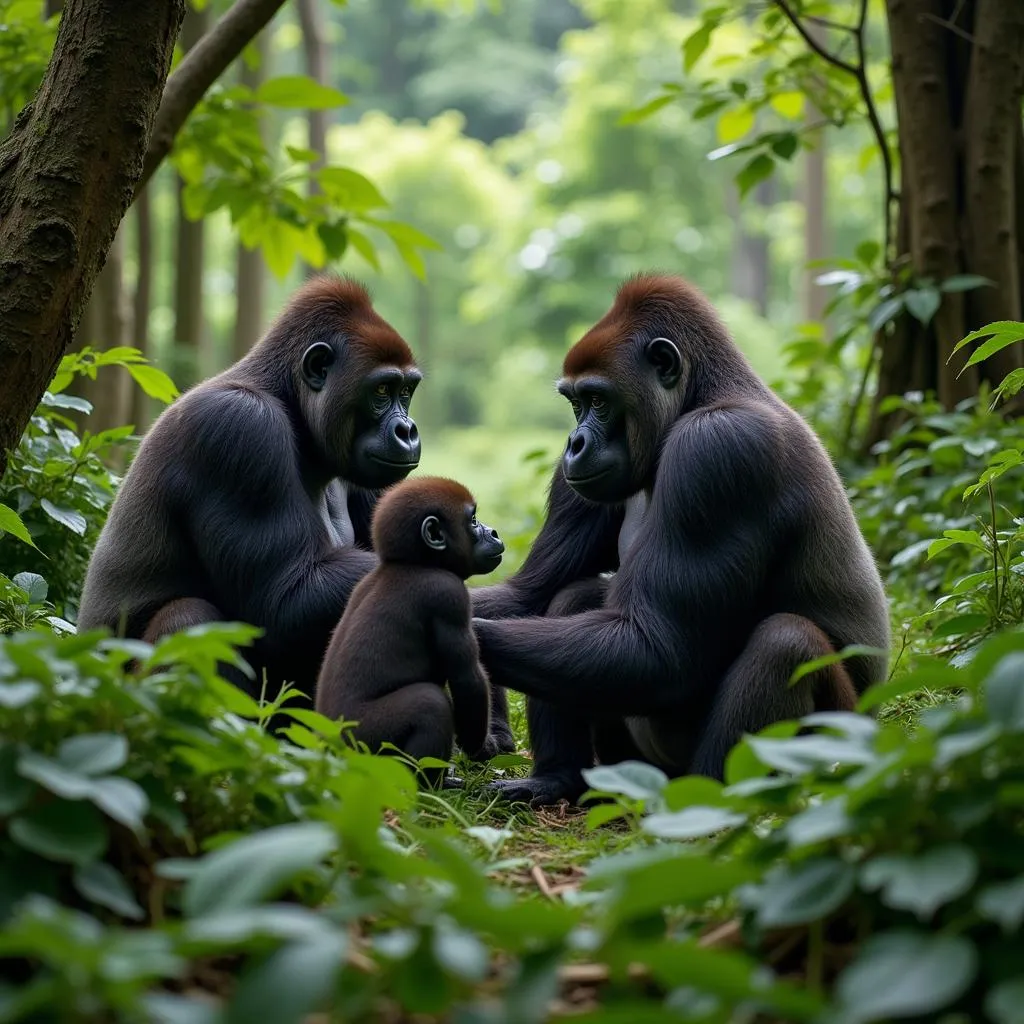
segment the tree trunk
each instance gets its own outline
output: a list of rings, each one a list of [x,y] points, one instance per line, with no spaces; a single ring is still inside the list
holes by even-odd
[[[233,334],[232,355],[235,360],[242,358],[259,338],[263,329],[263,310],[265,295],[265,265],[260,248],[249,249],[239,242],[236,251],[236,315]],[[266,76],[266,65],[269,55],[264,36],[260,35],[253,44],[258,48],[259,64],[255,69],[242,62],[240,77],[241,83],[255,90]]]
[[[173,355],[171,361],[171,376],[182,391],[193,385],[201,376],[203,325],[204,221],[192,221],[186,216],[181,196],[186,183],[176,175],[177,215],[175,271]],[[207,29],[208,7],[201,10],[190,8],[182,25],[180,43],[186,56],[199,42]]]
[[[769,241],[761,225],[752,231],[746,229],[743,223],[738,195],[730,187],[727,199],[727,207],[734,225],[731,265],[731,291],[736,295],[751,302],[762,316],[767,315],[770,280],[770,256]],[[777,185],[774,179],[769,179],[757,185],[751,197],[760,213],[774,204]]]
[[[184,0],[67,0],[52,56],[35,99],[18,117],[10,135],[0,146],[0,367],[0,475],[6,468],[6,451],[13,449],[65,351],[114,235],[135,191],[184,9]]]
[[[320,84],[328,85],[328,71],[329,55],[326,45],[319,0],[296,0],[297,11],[301,27],[307,74]],[[313,164],[314,168],[326,161],[327,143],[328,111],[323,109],[308,111],[308,147],[320,154],[320,159]],[[310,194],[316,194],[319,190],[317,182],[311,179],[309,186]],[[308,275],[315,272],[315,268],[306,265],[304,272]]]
[[[826,136],[823,129],[815,134],[814,148],[808,151],[803,158],[803,202],[805,214],[804,231],[804,259],[806,264],[803,276],[803,314],[806,321],[822,322],[828,297],[824,288],[817,285],[814,280],[823,273],[820,266],[809,266],[826,258],[828,253],[827,224],[827,161]],[[813,116],[816,121],[821,118],[815,111]]]
[[[136,227],[137,259],[137,275],[132,308],[132,335],[130,343],[148,356],[150,352],[149,321],[152,303],[153,265],[153,231],[151,201],[152,185],[147,187],[136,197],[134,208]],[[144,433],[153,417],[152,401],[141,388],[135,387],[133,391],[132,420],[138,433]]]

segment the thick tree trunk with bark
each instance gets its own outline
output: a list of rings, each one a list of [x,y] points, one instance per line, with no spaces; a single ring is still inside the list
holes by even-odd
[[[968,353],[950,357],[953,347],[968,332],[995,320],[1021,319],[1024,180],[1020,105],[1024,96],[1024,4],[1015,0],[887,0],[900,157],[900,230],[895,258],[908,261],[917,279],[930,278],[935,284],[955,275],[976,273],[993,281],[993,286],[944,294],[936,316],[926,328],[905,313],[882,340],[878,397],[913,390],[934,390],[947,407],[975,393],[980,377],[972,370],[958,376]],[[1014,345],[981,366],[982,378],[995,382],[1021,364],[1022,352]],[[890,425],[874,415],[867,443],[884,436]]]
[[[6,467],[6,451],[13,449],[65,351],[118,226],[135,192],[184,9],[184,0],[67,0],[51,61],[35,99],[19,116],[10,135],[0,146],[0,367],[0,475]]]

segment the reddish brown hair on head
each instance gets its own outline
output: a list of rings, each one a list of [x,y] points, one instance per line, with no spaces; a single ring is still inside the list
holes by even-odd
[[[443,477],[422,476],[404,480],[385,491],[374,512],[372,527],[373,547],[384,558],[401,557],[411,544],[414,551],[420,547],[420,524],[426,516],[433,515],[454,521],[461,517],[466,506],[475,505],[475,499],[468,489],[456,481]]]
[[[343,331],[354,348],[371,357],[375,362],[403,367],[414,365],[415,359],[406,342],[373,308],[371,296],[365,287],[356,281],[329,273],[314,276],[294,294],[289,304],[268,333],[268,337],[286,335],[299,337],[300,343],[305,344],[312,334]]]
[[[644,273],[628,279],[621,285],[611,308],[568,352],[563,363],[563,372],[569,376],[577,376],[588,371],[609,372],[621,347],[634,339],[641,327],[684,335],[687,324],[696,324],[705,330],[710,326],[721,329],[717,315],[708,300],[696,288],[680,277],[667,274]],[[678,344],[682,339],[676,336],[675,340]]]

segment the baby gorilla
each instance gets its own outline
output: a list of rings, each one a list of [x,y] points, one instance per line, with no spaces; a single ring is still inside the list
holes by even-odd
[[[499,752],[489,733],[490,696],[488,676],[480,663],[477,642],[470,624],[471,604],[464,580],[475,574],[489,573],[499,565],[505,547],[496,532],[477,520],[475,499],[463,485],[442,478],[422,477],[404,481],[386,492],[375,509],[372,526],[373,546],[381,564],[358,584],[333,635],[318,678],[316,708],[322,715],[359,722],[354,735],[376,753],[383,743],[390,743],[415,758],[450,759],[453,738],[473,760],[485,760]],[[443,691],[447,681],[451,699]]]

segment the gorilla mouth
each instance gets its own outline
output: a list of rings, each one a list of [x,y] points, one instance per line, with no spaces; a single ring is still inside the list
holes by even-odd
[[[566,482],[573,486],[593,483],[609,475],[614,469],[608,468],[587,476],[575,477],[565,476]]]
[[[410,460],[404,460],[400,461],[387,459],[376,455],[370,455],[370,458],[374,461],[387,466],[398,468],[405,468],[410,467],[415,468],[419,463],[420,459]]]

